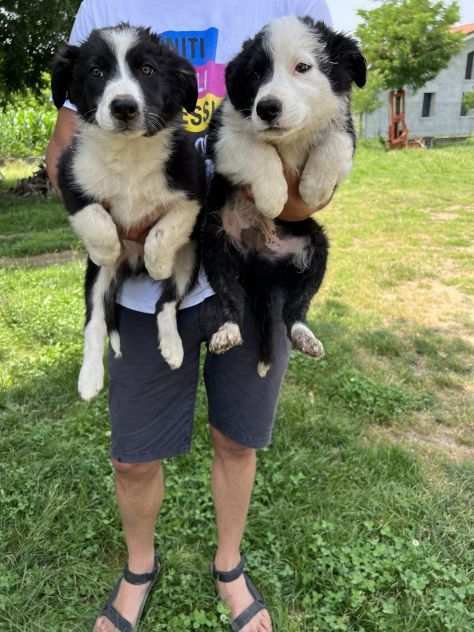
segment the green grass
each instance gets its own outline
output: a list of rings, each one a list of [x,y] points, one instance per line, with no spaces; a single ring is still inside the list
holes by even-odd
[[[46,200],[40,197],[35,197],[23,199],[6,193],[6,189],[12,186],[17,178],[30,176],[34,171],[37,164],[17,160],[6,164],[0,168],[0,173],[3,177],[0,188],[0,257],[19,257],[29,255],[38,255],[46,253],[79,248],[80,244],[70,230],[67,215],[62,204],[58,198],[54,197],[50,200]]]
[[[318,364],[294,353],[282,396],[274,445],[260,454],[256,488],[244,546],[253,576],[267,598],[278,632],[470,632],[474,627],[474,522],[473,263],[474,211],[472,200],[473,146],[392,153],[370,146],[360,148],[354,173],[319,219],[326,225],[332,244],[329,275],[312,311],[312,326],[327,347],[327,358]],[[0,629],[8,632],[88,630],[124,561],[124,551],[114,502],[112,474],[108,459],[109,434],[105,393],[89,406],[79,401],[74,389],[81,356],[82,264],[76,262],[42,269],[22,267],[0,271]],[[216,543],[208,475],[211,460],[203,388],[199,391],[193,452],[167,464],[167,498],[156,534],[166,565],[143,628],[154,632],[225,631],[225,615],[216,602],[208,567]],[[66,228],[59,205],[28,200],[0,215],[0,235],[21,233],[28,217],[30,238]],[[42,243],[24,249],[26,255],[41,252]],[[60,236],[47,247],[53,250],[64,248]]]

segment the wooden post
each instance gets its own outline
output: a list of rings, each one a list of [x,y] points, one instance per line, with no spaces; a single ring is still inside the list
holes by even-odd
[[[390,113],[389,132],[389,145],[391,149],[402,148],[408,148],[408,141],[409,131],[406,124],[406,112],[405,108],[406,96],[405,90],[401,89],[397,91],[391,91],[389,95],[389,109]]]

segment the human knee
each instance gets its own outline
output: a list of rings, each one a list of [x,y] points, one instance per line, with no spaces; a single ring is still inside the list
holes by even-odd
[[[158,473],[161,467],[161,461],[154,461],[146,463],[125,463],[112,458],[112,462],[117,478],[127,480],[140,480],[152,478]]]
[[[253,449],[238,443],[227,437],[214,428],[211,429],[215,454],[219,458],[245,461],[254,459],[256,451]]]

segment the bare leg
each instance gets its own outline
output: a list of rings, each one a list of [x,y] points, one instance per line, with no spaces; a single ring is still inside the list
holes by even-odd
[[[227,438],[215,428],[211,428],[214,447],[214,459],[212,475],[212,484],[218,534],[218,546],[215,559],[215,566],[221,571],[228,571],[237,566],[240,560],[240,546],[245,528],[247,515],[256,473],[256,451],[240,445]],[[220,596],[229,607],[234,618],[244,611],[253,600],[242,577],[230,583],[217,582]],[[251,622],[244,628],[242,632],[271,632],[272,628],[269,614],[266,610],[257,614]]]
[[[125,464],[114,461],[116,476],[116,490],[128,552],[128,564],[131,572],[138,574],[149,572],[153,569],[154,561],[154,533],[156,520],[164,497],[164,480],[162,467],[159,461],[142,464]],[[134,586],[123,580],[114,605],[121,615],[134,625],[147,585]],[[95,632],[115,632],[115,627],[106,619],[101,617],[96,621]]]

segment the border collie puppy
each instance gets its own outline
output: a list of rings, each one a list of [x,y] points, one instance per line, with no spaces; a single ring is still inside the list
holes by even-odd
[[[221,325],[210,341],[210,351],[220,354],[242,343],[241,330],[245,302],[248,298],[260,325],[261,341],[259,375],[264,378],[271,369],[274,325],[283,318],[289,337],[295,348],[311,356],[320,357],[325,353],[322,346],[306,324],[306,312],[324,277],[328,250],[328,242],[321,227],[312,219],[293,223],[276,219],[287,203],[288,191],[282,164],[300,177],[299,192],[307,206],[316,210],[330,200],[337,186],[350,171],[355,147],[355,136],[351,114],[351,91],[353,81],[362,88],[366,81],[366,63],[355,40],[311,19],[290,16],[278,19],[268,25],[252,39],[245,42],[241,51],[226,69],[227,96],[211,123],[209,148],[216,167],[204,218],[202,256],[209,280],[222,304],[223,318]]]
[[[205,165],[182,128],[182,107],[191,113],[195,108],[198,95],[197,79],[193,67],[173,51],[148,29],[122,26],[95,30],[81,46],[67,46],[58,53],[52,73],[52,91],[55,105],[60,108],[68,97],[77,108],[80,121],[72,146],[60,157],[59,184],[73,229],[84,243],[89,255],[85,282],[86,314],[84,357],[79,379],[79,392],[83,399],[91,399],[102,389],[104,376],[103,351],[107,331],[114,351],[120,356],[120,341],[117,329],[115,301],[117,286],[127,275],[141,273],[146,269],[152,278],[165,281],[162,295],[156,307],[160,351],[172,370],[180,367],[183,359],[183,349],[176,322],[176,311],[180,301],[194,282],[197,270],[195,227],[205,194]],[[147,233],[143,248],[131,240]]]

